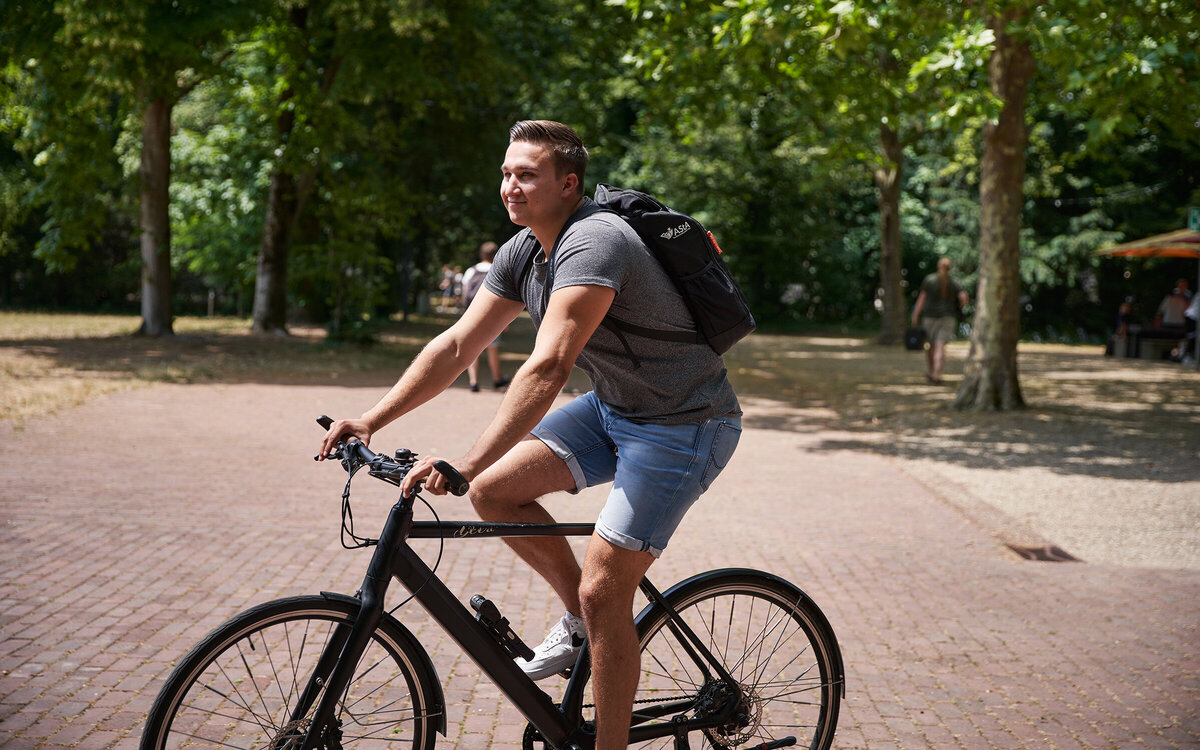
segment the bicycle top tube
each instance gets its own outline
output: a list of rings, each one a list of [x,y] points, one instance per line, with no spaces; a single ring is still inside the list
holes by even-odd
[[[590,536],[594,531],[595,523],[506,523],[479,521],[438,521],[414,521],[408,534],[409,538],[457,538],[461,539],[511,537],[552,536]]]
[[[438,521],[413,521],[407,535],[411,538],[477,538],[553,536],[590,536],[595,530],[595,523],[559,523],[539,524],[472,521]],[[345,443],[339,442],[336,451],[326,457],[339,460],[344,469],[352,476],[359,468],[366,468],[371,476],[391,484],[399,486],[416,461],[417,454],[407,449],[397,450],[394,458],[381,453],[375,453],[360,441],[353,439]],[[469,488],[467,481],[448,463],[439,460],[434,467],[446,477],[452,494],[463,495]],[[318,420],[327,430],[332,421],[323,415]],[[401,498],[401,502],[411,507],[412,501],[416,496],[415,491],[411,497]]]

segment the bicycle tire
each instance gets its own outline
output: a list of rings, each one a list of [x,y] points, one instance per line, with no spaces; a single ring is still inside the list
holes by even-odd
[[[357,600],[334,595],[293,597],[268,602],[238,614],[206,636],[172,671],[152,707],[142,737],[141,750],[174,750],[187,747],[282,748],[301,736],[314,707],[298,720],[291,720],[293,708],[335,627],[351,624],[359,608]],[[393,618],[385,617],[374,632],[337,709],[342,745],[355,748],[383,747],[428,750],[434,747],[436,730],[444,731],[444,703],[440,687],[424,648]]]
[[[740,685],[749,722],[744,726],[726,726],[692,733],[692,747],[739,748],[794,736],[798,747],[827,750],[832,743],[844,689],[844,676],[840,650],[829,622],[806,594],[785,580],[766,573],[742,569],[726,569],[701,574],[681,582],[664,593],[664,597]],[[704,682],[692,660],[668,626],[670,616],[666,609],[651,603],[636,617],[642,668],[634,705],[635,711],[653,712],[653,706],[682,701],[690,707],[682,715],[690,719],[707,710],[704,704],[714,698],[714,681]],[[595,721],[590,685],[577,694],[574,709],[587,721]],[[632,744],[632,748],[673,748],[673,736]],[[660,715],[655,721],[670,721],[671,715]]]

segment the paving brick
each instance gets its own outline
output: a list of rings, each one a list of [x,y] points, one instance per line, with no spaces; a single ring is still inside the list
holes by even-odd
[[[789,406],[747,400],[746,428],[738,454],[708,495],[693,508],[650,575],[660,587],[704,569],[741,566],[767,569],[800,585],[824,609],[841,641],[849,686],[835,748],[1196,748],[1200,743],[1200,638],[1200,570],[1023,562],[998,542],[993,530],[952,503],[954,486],[932,486],[910,460],[877,452],[857,435],[826,430]],[[165,385],[108,395],[58,414],[29,420],[21,434],[0,423],[0,448],[41,434],[57,448],[0,468],[0,743],[6,750],[43,747],[134,748],[155,694],[172,665],[206,633],[240,609],[271,598],[323,590],[354,591],[369,556],[342,550],[336,537],[342,480],[336,467],[310,460],[319,435],[308,412],[359,413],[381,395],[381,388],[315,388],[246,383],[237,385]],[[525,721],[416,605],[396,614],[425,644],[445,683],[452,748],[513,747],[522,737]],[[439,570],[457,593],[487,593],[528,640],[537,641],[561,612],[548,590],[497,541],[448,541]],[[500,401],[499,395],[455,389],[375,438],[386,449],[407,438],[415,450],[461,456]],[[563,520],[592,520],[604,497],[592,491],[547,499],[547,506]],[[392,496],[379,486],[354,507],[364,529],[384,516]],[[434,501],[442,518],[471,517],[469,504],[450,499]],[[160,472],[146,462],[147,448],[188,459]],[[89,472],[57,471],[60,455],[76,456]],[[135,440],[106,440],[114,423]]]

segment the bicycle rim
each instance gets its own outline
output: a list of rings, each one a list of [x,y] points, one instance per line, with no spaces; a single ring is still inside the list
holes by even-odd
[[[670,601],[684,621],[739,684],[738,711],[746,718],[712,729],[690,733],[691,747],[740,748],[794,735],[798,747],[822,750],[830,745],[836,725],[841,690],[836,641],[815,606],[793,587],[766,577],[740,574],[706,580],[671,594]],[[650,721],[667,722],[677,715],[693,718],[713,712],[732,699],[714,674],[707,677],[668,626],[667,612],[655,607],[640,624],[641,670],[634,706],[636,726]],[[673,748],[674,738],[669,736],[629,745],[640,748]],[[584,710],[585,718],[594,719],[594,708]],[[591,703],[590,686],[585,701]]]
[[[234,618],[201,642],[171,675],[152,711],[143,739],[143,749],[172,750],[179,748],[283,748],[298,746],[324,689],[301,716],[296,716],[296,705],[312,678],[315,666],[336,628],[352,623],[356,607],[313,597],[264,605]],[[434,737],[427,712],[431,693],[422,680],[417,658],[408,652],[399,636],[380,627],[373,635],[337,707],[338,743],[347,748],[432,748]]]

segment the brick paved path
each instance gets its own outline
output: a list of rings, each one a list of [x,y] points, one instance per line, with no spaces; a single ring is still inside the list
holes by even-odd
[[[835,748],[1200,748],[1200,572],[1023,562],[973,522],[904,473],[900,463],[868,453],[824,450],[830,434],[806,427],[805,416],[772,404],[750,404],[740,454],[704,501],[694,509],[652,574],[661,587],[690,573],[722,565],[771,569],[805,588],[829,615],[844,649],[848,688]],[[148,706],[173,662],[207,630],[246,606],[278,596],[327,590],[353,591],[366,565],[366,552],[342,552],[337,540],[340,471],[311,461],[318,437],[314,415],[357,413],[382,393],[375,388],[323,388],[258,385],[162,386],[114,394],[55,416],[30,421],[22,433],[1,424],[0,498],[0,747],[135,747]],[[442,570],[456,591],[488,593],[532,642],[557,618],[547,589],[520,567],[498,541],[449,542]],[[414,609],[399,614],[425,640],[450,694],[466,700],[451,717],[453,747],[516,747],[523,726],[495,689]],[[499,396],[456,389],[420,411],[421,434],[394,425],[377,437],[377,449],[412,442],[417,450],[459,455],[497,405]],[[550,502],[564,520],[591,520],[602,497],[589,493]],[[373,495],[366,484],[355,514],[365,529],[377,524],[390,501],[383,485]],[[462,500],[438,502],[442,518],[469,515]]]

